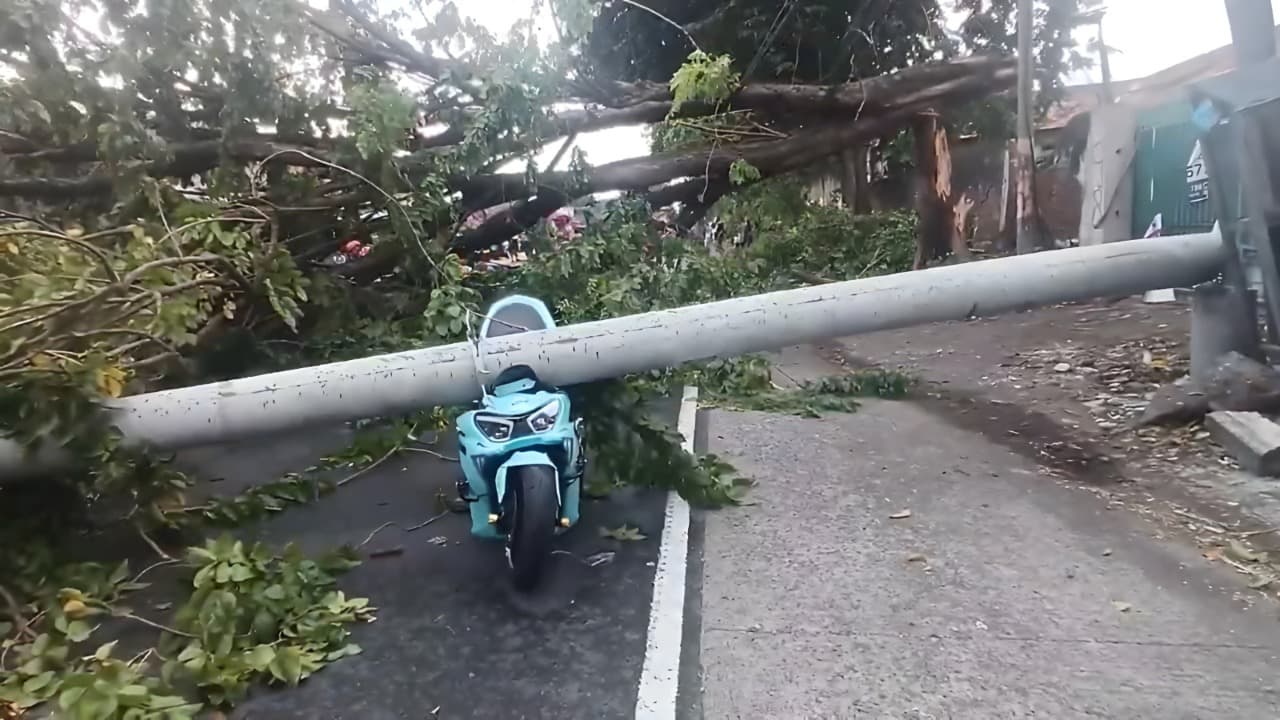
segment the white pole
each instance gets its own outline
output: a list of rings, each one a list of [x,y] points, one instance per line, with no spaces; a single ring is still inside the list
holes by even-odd
[[[1016,230],[1016,252],[1021,255],[1041,250],[1043,240],[1040,236],[1033,180],[1034,170],[1033,136],[1034,70],[1033,18],[1034,0],[1017,0],[1016,9],[1017,31],[1017,79],[1016,178],[1017,221]]]
[[[1017,310],[1061,302],[1140,293],[1151,288],[1190,287],[1217,274],[1224,252],[1219,234],[1207,233],[1073,248],[782,291],[485,340],[481,359],[490,382],[498,370],[516,364],[529,364],[549,383],[566,386],[715,357],[727,357],[856,334]],[[479,397],[479,374],[469,345],[458,343],[124,398],[111,403],[116,424],[128,440],[163,450],[239,440],[293,429],[467,402]],[[57,455],[25,460],[15,443],[0,442],[0,478],[50,467]]]

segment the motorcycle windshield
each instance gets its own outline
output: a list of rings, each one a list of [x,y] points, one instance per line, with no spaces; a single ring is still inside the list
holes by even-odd
[[[527,331],[547,330],[551,327],[544,319],[542,309],[530,303],[522,302],[508,302],[491,310],[486,320],[482,336],[488,338],[505,336]]]

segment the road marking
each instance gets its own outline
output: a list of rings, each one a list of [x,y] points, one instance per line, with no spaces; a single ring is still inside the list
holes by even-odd
[[[668,496],[654,581],[646,648],[637,697],[635,716],[636,720],[674,720],[679,686],[690,517],[689,504],[675,492],[669,492]],[[685,386],[677,422],[677,429],[683,439],[682,446],[686,452],[693,453],[698,404],[698,387]]]

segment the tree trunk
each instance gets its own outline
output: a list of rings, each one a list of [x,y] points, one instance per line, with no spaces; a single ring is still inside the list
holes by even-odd
[[[841,166],[841,190],[847,207],[855,214],[864,214],[870,211],[867,194],[868,179],[867,174],[867,147],[860,144],[842,151],[840,156]]]
[[[913,124],[916,163],[918,175],[917,208],[919,223],[915,268],[919,269],[953,254],[963,259],[970,256],[963,232],[963,221],[968,212],[967,206],[958,221],[951,185],[951,157],[946,129],[936,113],[926,113],[917,117]]]

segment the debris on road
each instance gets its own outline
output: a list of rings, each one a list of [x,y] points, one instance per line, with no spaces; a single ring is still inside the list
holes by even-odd
[[[624,524],[616,528],[601,528],[600,531],[601,536],[620,541],[641,541],[647,539],[646,535],[640,532],[639,528],[634,528]]]
[[[1208,396],[1187,375],[1167,384],[1160,386],[1153,394],[1139,419],[1134,423],[1134,427],[1146,427],[1156,425],[1184,425],[1201,419],[1210,411]]]
[[[610,563],[614,560],[616,553],[609,551],[592,554],[586,558],[586,564],[590,567],[596,567]]]
[[[1206,383],[1205,392],[1213,410],[1271,412],[1280,412],[1280,371],[1233,351],[1224,356],[1212,370]]]
[[[1122,601],[1113,601],[1112,603],[1114,608],[1118,611],[1122,613],[1127,613],[1132,610],[1132,606],[1130,603]]]
[[[1231,454],[1243,468],[1257,475],[1270,476],[1280,476],[1280,426],[1257,412],[1217,411],[1206,416],[1206,427],[1214,440]]]
[[[912,513],[910,509],[906,509],[890,514],[888,517],[893,520],[906,519],[911,517]]]
[[[1242,562],[1255,563],[1265,563],[1268,559],[1268,553],[1253,551],[1241,542],[1237,540],[1231,540],[1227,547],[1227,553],[1235,559]]]

